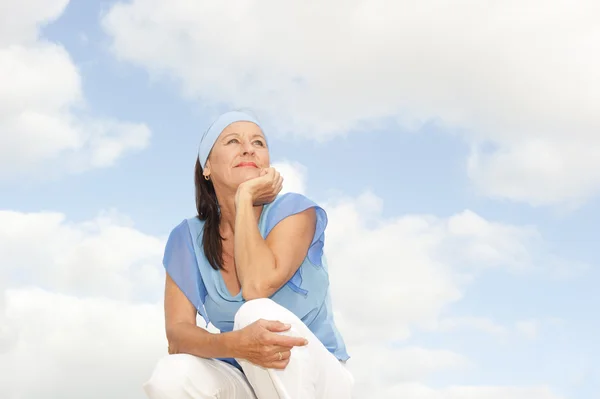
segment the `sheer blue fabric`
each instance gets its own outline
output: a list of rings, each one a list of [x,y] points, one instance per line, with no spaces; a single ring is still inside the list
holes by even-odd
[[[163,259],[163,264],[167,273],[194,306],[199,314],[202,316],[208,325],[208,317],[204,306],[204,302],[207,295],[207,291],[199,270],[196,258],[193,242],[187,220],[184,220],[171,231],[165,249]]]
[[[289,216],[300,213],[310,208],[315,208],[317,218],[315,233],[307,254],[308,259],[313,265],[322,266],[322,259],[325,237],[324,233],[328,221],[327,216],[325,211],[315,203],[302,195],[291,193],[282,196],[269,208],[265,221],[265,236],[267,236],[276,225],[282,220]],[[299,268],[287,284],[294,291],[304,295],[309,292],[305,289],[301,288],[302,284],[302,277],[301,268]]]
[[[309,328],[337,358],[344,361],[349,358],[342,338],[335,324],[329,294],[329,280],[326,259],[323,253],[327,216],[325,211],[315,203],[301,194],[289,193],[278,197],[275,201],[264,206],[259,221],[259,230],[264,239],[277,224],[285,218],[311,208],[316,208],[317,222],[314,236],[306,257],[295,274],[284,286],[271,296],[271,299],[290,310],[306,324]],[[222,332],[232,331],[235,313],[244,302],[241,290],[235,294],[230,293],[225,284],[220,271],[212,269],[202,249],[203,222],[195,217],[183,221],[171,231],[165,250],[164,263],[167,272],[205,320],[206,324],[211,323]],[[235,359],[220,359],[237,366]]]

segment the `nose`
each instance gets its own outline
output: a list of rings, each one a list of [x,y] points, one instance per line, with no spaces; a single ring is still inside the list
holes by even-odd
[[[249,141],[244,141],[242,145],[242,151],[243,155],[252,155],[255,153],[255,149]]]

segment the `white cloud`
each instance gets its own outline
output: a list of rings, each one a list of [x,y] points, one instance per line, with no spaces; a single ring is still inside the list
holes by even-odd
[[[184,95],[210,103],[253,108],[275,124],[280,132],[287,130],[320,140],[353,129],[368,130],[384,117],[396,120],[401,125],[411,127],[433,118],[453,129],[462,131],[473,147],[469,162],[469,174],[483,194],[538,204],[582,201],[600,190],[600,118],[597,106],[600,101],[600,54],[596,49],[600,31],[596,25],[597,1],[531,0],[490,5],[473,0],[463,0],[449,4],[440,0],[327,2],[316,5],[307,2],[241,1],[214,4],[209,2],[136,0],[114,4],[102,20],[106,31],[112,36],[114,52],[119,58],[143,66],[156,75],[165,75],[180,82]]]
[[[3,266],[0,275],[17,276],[16,281],[22,281],[66,294],[91,296],[115,299],[134,299],[147,298],[158,299],[161,294],[155,290],[160,286],[161,277],[160,270],[155,267],[161,264],[163,245],[162,239],[146,235],[131,227],[126,225],[113,214],[104,214],[95,219],[78,224],[67,222],[63,214],[44,212],[30,214],[11,211],[0,211],[0,261]]]
[[[292,192],[304,194],[306,193],[306,168],[302,165],[296,162],[282,161],[271,164],[284,178],[283,188],[281,193]]]
[[[504,198],[527,202],[532,205],[546,205],[564,203],[572,207],[579,206],[587,199],[598,194],[600,187],[600,137],[597,133],[600,129],[600,123],[596,127],[585,130],[565,127],[562,131],[546,136],[539,134],[534,137],[530,134],[523,133],[519,138],[497,138],[498,149],[492,152],[485,152],[478,146],[474,145],[468,164],[468,174],[478,186],[480,192],[491,197]]]
[[[0,377],[3,397],[34,398],[43,391],[46,395],[65,398],[118,396],[143,397],[139,387],[165,348],[161,301],[163,281],[161,259],[165,238],[149,236],[135,229],[130,220],[112,211],[103,213],[93,220],[77,223],[70,222],[63,214],[50,212],[28,213],[0,211],[0,281],[6,282],[0,293],[6,295],[5,313],[0,305],[0,319],[5,320],[0,335],[0,366],[10,365],[10,372]],[[396,393],[422,392],[422,398],[486,398],[508,392],[542,399],[555,398],[541,388],[452,388],[434,390],[422,385],[432,373],[470,369],[474,364],[462,355],[442,349],[433,349],[412,345],[399,346],[402,341],[424,329],[431,330],[443,323],[444,310],[461,298],[467,285],[484,269],[473,264],[490,258],[468,248],[480,246],[520,254],[528,251],[521,240],[532,230],[492,222],[464,213],[446,219],[429,216],[410,215],[388,220],[381,219],[382,201],[370,192],[360,197],[336,199],[325,205],[330,217],[327,245],[334,304],[339,324],[352,356],[349,366],[355,373],[358,397],[397,397]],[[519,256],[505,256],[495,266],[509,268],[522,263]],[[447,252],[448,243],[462,247],[466,251]],[[370,212],[362,213],[365,203],[373,206]],[[38,378],[38,384],[26,384],[31,377]],[[460,252],[468,254],[457,258],[448,256]],[[302,180],[304,175],[296,170],[295,178]]]
[[[418,347],[397,348],[376,342],[352,347],[352,360],[348,362],[349,368],[355,377],[356,381],[354,398],[379,398],[398,397],[389,395],[389,391],[394,385],[405,382],[421,381],[434,373],[452,370],[461,370],[470,366],[470,361],[459,354],[443,350],[434,350]]]
[[[480,272],[492,267],[501,268],[519,273],[553,272],[542,268],[548,255],[541,236],[534,228],[516,226],[490,221],[468,210],[444,219],[429,215],[411,215],[385,220],[381,218],[381,205],[373,195],[368,193],[356,199],[338,199],[326,205],[330,220],[327,241],[327,252],[332,275],[332,288],[336,305],[341,313],[361,321],[360,325],[346,328],[354,344],[361,344],[372,339],[374,333],[382,339],[407,339],[413,328],[438,328],[440,314],[451,304],[461,299],[465,288]],[[380,305],[375,308],[363,306],[364,297]],[[478,327],[498,330],[497,326],[477,321]],[[376,205],[365,215],[365,202]],[[357,287],[361,287],[362,295],[355,295]]]
[[[113,165],[123,154],[145,148],[149,143],[150,131],[146,125],[94,118],[84,115],[85,104],[79,72],[63,46],[37,38],[39,27],[57,18],[63,11],[68,1],[33,1],[17,2],[12,0],[1,5],[2,15],[8,15],[7,24],[0,28],[0,137],[0,177],[8,177],[42,171],[47,175],[65,171],[78,172],[94,167],[105,167]]]
[[[537,338],[543,325],[555,328],[559,326],[564,322],[551,319],[546,319],[542,321],[537,319],[523,320],[515,322],[512,329],[489,318],[481,317],[445,317],[439,319],[432,328],[432,330],[443,332],[454,332],[468,330],[480,331],[500,338],[506,338],[510,335],[523,337],[529,339],[533,339]]]
[[[547,257],[542,237],[532,226],[521,227],[487,220],[471,211],[465,211],[447,218],[440,218],[430,215],[409,215],[391,219],[381,218],[382,201],[370,192],[358,198],[341,198],[326,204],[330,219],[327,240],[327,254],[329,261],[334,306],[338,311],[337,319],[351,352],[350,365],[359,377],[358,397],[420,397],[410,394],[413,384],[394,385],[400,381],[422,381],[431,373],[445,369],[455,369],[471,365],[469,360],[451,352],[412,348],[401,354],[392,346],[417,334],[422,330],[443,332],[462,327],[474,328],[502,336],[511,331],[489,319],[473,318],[452,319],[445,316],[445,310],[462,298],[467,287],[479,274],[491,267],[501,268],[518,273],[543,271],[537,264]],[[547,398],[545,388],[524,388],[498,387],[475,389],[465,387],[442,390],[425,390],[422,398],[488,398],[487,392],[513,392],[516,397]],[[407,357],[413,361],[402,363]],[[374,205],[370,210],[365,204]]]
[[[0,398],[36,398],[42,396],[68,398],[144,397],[140,386],[149,376],[157,359],[166,353],[162,304],[163,272],[160,265],[165,238],[149,236],[135,229],[127,218],[113,211],[103,212],[95,219],[73,224],[63,214],[46,212],[28,213],[0,210],[0,365],[0,369],[8,371],[0,376]]]
[[[7,293],[7,311],[9,324],[18,334],[18,339],[10,349],[0,354],[0,368],[4,371],[0,376],[0,396],[7,399],[45,397],[66,399],[83,397],[102,399],[112,397],[143,398],[141,385],[149,376],[157,358],[167,353],[161,304],[143,304],[99,298],[81,298],[49,292],[38,288],[11,289]]]
[[[439,390],[435,390],[419,383],[407,383],[403,384],[399,384],[387,389],[382,389],[379,398],[397,398],[426,399],[533,399],[562,399],[562,397],[555,394],[547,387],[543,386],[525,387],[480,386],[455,386]]]
[[[508,329],[504,326],[488,318],[474,317],[461,317],[459,318],[446,318],[440,319],[436,326],[436,330],[446,332],[459,331],[463,329],[468,329],[480,331],[497,336],[504,336],[508,333]]]
[[[34,43],[38,38],[38,31],[39,27],[55,20],[61,15],[68,4],[70,0],[3,0],[0,4],[0,48],[15,43]]]
[[[462,369],[470,366],[470,361],[462,355],[446,350],[435,350],[419,347],[410,347],[396,348],[390,346],[371,343],[371,344],[356,346],[352,351],[354,356],[361,359],[370,360],[361,362],[353,361],[351,365],[353,372],[363,377],[363,381],[377,382],[377,380],[389,381],[418,381],[427,378],[430,374],[441,371]]]

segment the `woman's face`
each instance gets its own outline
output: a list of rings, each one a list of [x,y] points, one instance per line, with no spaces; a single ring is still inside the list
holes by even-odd
[[[259,176],[260,169],[270,167],[270,159],[265,137],[259,127],[251,122],[235,122],[226,127],[219,136],[212,149],[203,172],[204,176],[210,176],[214,186],[236,190],[239,185],[245,181]]]

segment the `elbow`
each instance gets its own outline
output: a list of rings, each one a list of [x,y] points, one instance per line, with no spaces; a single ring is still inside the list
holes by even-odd
[[[178,352],[178,342],[176,337],[177,335],[173,330],[172,328],[167,328],[166,334],[168,349],[168,354],[170,355],[179,353]]]
[[[268,296],[262,293],[258,292],[252,292],[248,293],[244,292],[242,294],[243,299],[246,301],[263,298],[268,298]]]
[[[181,352],[181,330],[184,323],[174,323],[166,326],[166,336],[168,347],[168,354],[177,354]]]
[[[245,301],[249,301],[255,299],[266,298],[270,297],[273,293],[271,288],[267,284],[256,282],[244,284],[242,286],[242,296]]]

